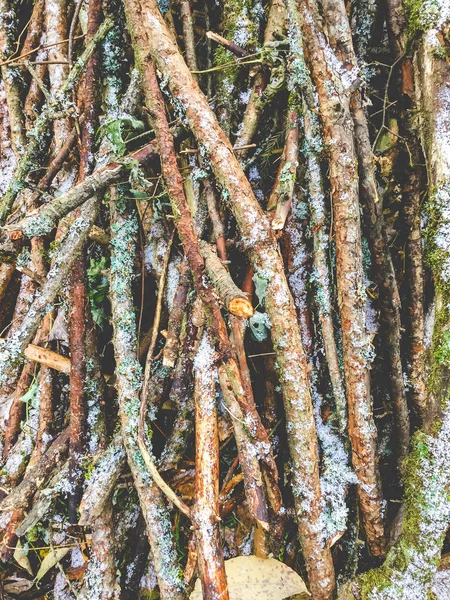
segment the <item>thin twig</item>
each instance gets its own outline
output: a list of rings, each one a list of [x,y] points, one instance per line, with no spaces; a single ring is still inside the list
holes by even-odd
[[[69,33],[68,44],[67,61],[71,69],[73,65],[72,57],[73,53],[73,44],[74,34],[79,15],[81,7],[84,1],[85,0],[78,0],[75,9],[71,23]]]
[[[9,59],[0,63],[0,67],[5,66],[18,61],[24,58],[41,50],[50,48],[58,46],[63,44],[68,43],[69,39],[65,39],[58,42],[49,44],[42,44],[17,57]],[[72,38],[75,40],[81,39],[85,37],[85,33]]]
[[[169,239],[165,255],[159,282],[157,304],[155,310],[154,322],[153,323],[151,340],[147,355],[145,367],[144,381],[141,398],[144,408],[140,407],[144,412],[144,417],[145,419],[146,405],[148,394],[148,387],[150,379],[154,351],[156,344],[159,331],[159,327],[164,294],[165,285],[172,246],[175,230],[173,230]]]
[[[31,65],[31,63],[26,59],[23,64],[24,64],[37,84],[39,88],[42,92],[47,102],[51,103],[51,96],[49,92],[44,84],[42,80],[38,75],[35,69]],[[44,64],[42,63],[32,63],[35,64]]]

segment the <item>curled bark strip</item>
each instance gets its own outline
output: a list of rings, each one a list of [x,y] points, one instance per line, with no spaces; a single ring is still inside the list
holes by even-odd
[[[199,245],[202,255],[205,261],[205,269],[220,299],[229,312],[239,317],[250,318],[254,313],[252,304],[247,295],[239,289],[233,281],[228,271],[222,263],[220,259],[211,247],[207,242],[201,241]]]
[[[214,352],[205,332],[199,350],[202,354],[195,368],[194,383],[195,413],[196,445],[195,500],[193,511],[198,562],[204,600],[218,599],[227,600],[228,596],[224,562],[219,529],[219,446],[215,389],[216,388],[217,372],[214,366]]]
[[[226,190],[229,205],[240,229],[244,246],[248,251],[254,269],[268,276],[266,308],[272,327],[271,333],[277,355],[289,434],[289,444],[293,466],[293,487],[297,511],[299,534],[310,578],[311,588],[318,598],[331,598],[334,588],[334,570],[330,550],[323,546],[320,484],[317,466],[318,452],[312,405],[308,382],[308,370],[297,324],[295,312],[275,238],[243,173],[229,141],[219,126],[217,120],[180,54],[154,0],[127,0],[125,4],[127,19],[139,65],[145,65],[149,51],[158,68],[167,79],[172,94],[182,104],[194,135],[206,151],[218,184]]]

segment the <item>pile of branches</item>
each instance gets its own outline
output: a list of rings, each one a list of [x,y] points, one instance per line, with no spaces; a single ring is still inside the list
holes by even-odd
[[[400,0],[346,3],[342,0],[201,1],[111,0],[2,0],[0,26],[0,395],[2,452],[0,500],[0,578],[4,598],[187,598],[198,576],[205,600],[235,598],[227,586],[225,559],[248,554],[281,560],[303,576],[314,600],[341,598],[426,598],[436,571],[449,522],[449,305],[450,95],[447,88],[450,15],[445,0],[403,6]]]

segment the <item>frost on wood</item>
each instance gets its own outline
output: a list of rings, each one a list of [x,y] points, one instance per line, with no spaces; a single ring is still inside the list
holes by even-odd
[[[175,556],[169,516],[162,493],[150,477],[137,444],[138,426],[140,400],[139,396],[142,385],[142,368],[136,358],[136,325],[131,287],[134,276],[134,264],[132,250],[135,243],[138,225],[135,212],[128,213],[120,204],[119,190],[111,188],[111,193],[114,199],[111,227],[112,234],[111,241],[112,252],[110,277],[112,308],[114,320],[114,342],[122,435],[127,454],[129,465],[132,471],[146,521],[148,535],[157,569],[161,593],[167,598],[184,598],[184,588]]]
[[[239,586],[252,595],[288,594],[268,564],[300,572],[314,600],[418,599],[441,593],[449,545],[450,209],[449,9],[445,0],[237,0],[210,2],[150,0],[35,0],[0,0],[0,448],[0,561],[4,597],[47,595],[50,600],[142,598],[186,599],[197,576],[205,600],[232,599]],[[84,260],[89,282],[76,319],[64,321],[73,302],[73,278],[84,279]],[[230,555],[261,565],[262,584],[247,570],[225,575]],[[86,365],[77,389],[86,406],[74,405],[73,370]],[[85,441],[75,470],[69,457],[78,438]],[[80,426],[75,436],[73,407]]]

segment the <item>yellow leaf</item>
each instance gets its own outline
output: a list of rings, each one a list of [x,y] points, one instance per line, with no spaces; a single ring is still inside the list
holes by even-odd
[[[41,564],[38,572],[36,576],[35,580],[38,581],[54,566],[70,551],[71,547],[65,547],[59,548],[51,549],[44,559]]]
[[[14,553],[14,558],[17,563],[31,575],[33,575],[33,573],[31,565],[27,555],[24,550],[20,540],[18,540]]]
[[[301,577],[289,567],[283,563],[272,558],[266,559],[253,556],[243,556],[224,561],[227,579],[229,595],[229,600],[284,600],[294,595],[302,594],[306,597],[310,595]],[[200,581],[198,578],[189,600],[203,600]]]

